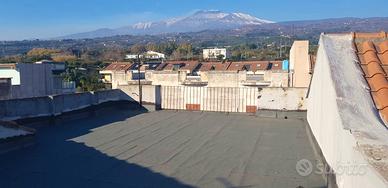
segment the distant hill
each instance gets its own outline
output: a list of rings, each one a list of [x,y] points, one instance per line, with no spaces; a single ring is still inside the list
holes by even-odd
[[[291,35],[297,36],[310,35],[316,35],[322,32],[344,32],[357,31],[372,32],[384,30],[388,30],[388,17],[362,18],[338,18],[318,20],[296,21],[281,22],[275,23],[275,22],[262,19],[243,13],[228,13],[220,11],[208,10],[200,10],[188,16],[179,18],[172,18],[167,20],[154,22],[144,22],[114,29],[105,28],[87,32],[74,34],[56,38],[57,39],[79,39],[107,37],[122,35],[160,35],[186,33],[204,32],[208,31],[212,32],[216,30],[223,33],[237,34],[256,33],[267,33]]]
[[[378,18],[341,18],[318,20],[300,21],[296,21],[273,23],[268,23],[245,25],[233,28],[219,28],[217,29],[211,28],[199,31],[156,34],[138,35],[117,35],[113,31],[109,34],[113,36],[104,36],[112,30],[104,29],[88,34],[84,32],[83,37],[92,39],[68,39],[46,40],[3,41],[0,41],[0,56],[13,55],[26,53],[33,48],[79,49],[91,48],[93,49],[116,48],[127,48],[132,45],[138,43],[146,44],[149,43],[156,43],[172,41],[179,43],[184,42],[188,42],[198,47],[221,46],[228,46],[247,43],[260,44],[266,44],[273,43],[283,45],[287,40],[286,45],[291,45],[292,41],[298,39],[303,39],[310,40],[311,44],[318,44],[319,35],[323,32],[330,33],[359,32],[373,32],[388,31],[388,17],[382,17]]]
[[[239,28],[245,26],[253,26],[266,24],[274,22],[257,18],[253,16],[247,14],[241,13],[228,13],[219,11],[209,10],[200,10],[189,16],[178,18],[174,18],[162,21],[152,22],[144,22],[135,24],[130,26],[122,27],[115,29],[110,29],[106,28],[93,31],[89,32],[79,33],[61,37],[58,39],[77,39],[88,38],[105,37],[119,35],[137,35],[173,33],[189,32],[193,32],[206,30],[221,29],[228,29]]]

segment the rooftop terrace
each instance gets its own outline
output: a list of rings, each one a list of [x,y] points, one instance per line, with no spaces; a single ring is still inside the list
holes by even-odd
[[[0,155],[0,181],[3,187],[194,187],[233,187],[237,186],[258,187],[326,187],[323,176],[314,174],[304,177],[298,174],[295,168],[296,163],[302,159],[309,159],[314,165],[322,159],[315,153],[306,130],[307,122],[303,119],[291,118],[287,119],[265,118],[244,114],[229,114],[223,113],[160,111],[147,113],[143,111],[123,110],[114,112],[102,116],[38,128],[34,146]]]

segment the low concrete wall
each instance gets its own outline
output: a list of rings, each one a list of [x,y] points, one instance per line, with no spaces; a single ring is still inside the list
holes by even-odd
[[[306,94],[308,89],[306,88],[264,88],[258,92],[258,108],[260,109],[283,110],[306,110]]]
[[[169,109],[186,109],[186,104],[200,104],[200,110],[207,111],[238,112],[247,112],[247,107],[256,107],[256,109],[275,110],[306,110],[305,100],[307,88],[242,88],[220,87],[170,87],[162,86],[161,95],[162,93],[162,107]]]
[[[166,86],[144,85],[142,87],[142,101],[146,103],[155,104],[159,104],[164,109],[186,109],[186,104],[200,104],[200,110],[207,111],[241,112],[246,112],[246,106],[254,106],[258,109],[277,110],[306,110],[306,98],[307,88],[249,88],[229,87],[201,87],[179,86]],[[135,101],[139,101],[138,92],[138,85],[121,85],[117,87]]]
[[[178,86],[161,86],[161,105],[162,109],[171,109],[194,110],[206,111],[227,112],[255,112],[257,108],[257,102],[256,104],[257,94],[257,88],[250,88],[228,87],[200,87]]]
[[[158,87],[159,86],[151,85],[142,85],[142,102],[153,104],[155,104],[156,94],[155,96],[156,91],[156,87]],[[134,101],[139,101],[139,86],[137,85],[119,85],[118,88],[119,89],[125,93],[128,97]]]
[[[84,108],[89,106],[96,105],[106,102],[124,100],[131,101],[131,97],[128,96],[120,90],[104,90],[106,91],[89,92],[72,94],[68,94],[52,96],[29,98],[20,99],[4,100],[0,100],[0,120],[12,120],[28,118],[47,116],[59,115],[63,113]]]
[[[184,80],[186,80],[187,73],[184,71],[147,71],[146,75],[146,80],[148,81],[152,81],[152,84],[155,85],[177,86],[181,85]]]

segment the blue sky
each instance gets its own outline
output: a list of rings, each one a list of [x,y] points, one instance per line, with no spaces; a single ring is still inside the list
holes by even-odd
[[[276,21],[303,20],[343,17],[387,17],[388,0],[162,0],[61,0],[0,0],[0,40],[18,40],[36,38],[47,38],[65,35],[73,33],[88,31],[105,27],[112,28],[129,25],[135,22],[160,20],[172,17],[183,16],[187,15],[197,10],[205,10],[214,9],[229,12],[241,12],[250,14],[260,18]]]

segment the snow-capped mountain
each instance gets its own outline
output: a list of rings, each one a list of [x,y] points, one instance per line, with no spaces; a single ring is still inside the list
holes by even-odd
[[[174,18],[162,21],[152,22],[143,22],[134,24],[130,26],[123,27],[115,29],[101,29],[94,31],[70,35],[62,38],[73,38],[71,39],[88,38],[103,37],[116,35],[120,35],[137,34],[135,35],[152,34],[172,33],[181,32],[193,32],[206,30],[225,29],[231,29],[238,28],[243,26],[256,25],[261,25],[270,23],[274,23],[274,22],[262,19],[260,19],[250,15],[242,13],[227,13],[219,11],[213,10],[200,10],[189,16],[177,18]]]

